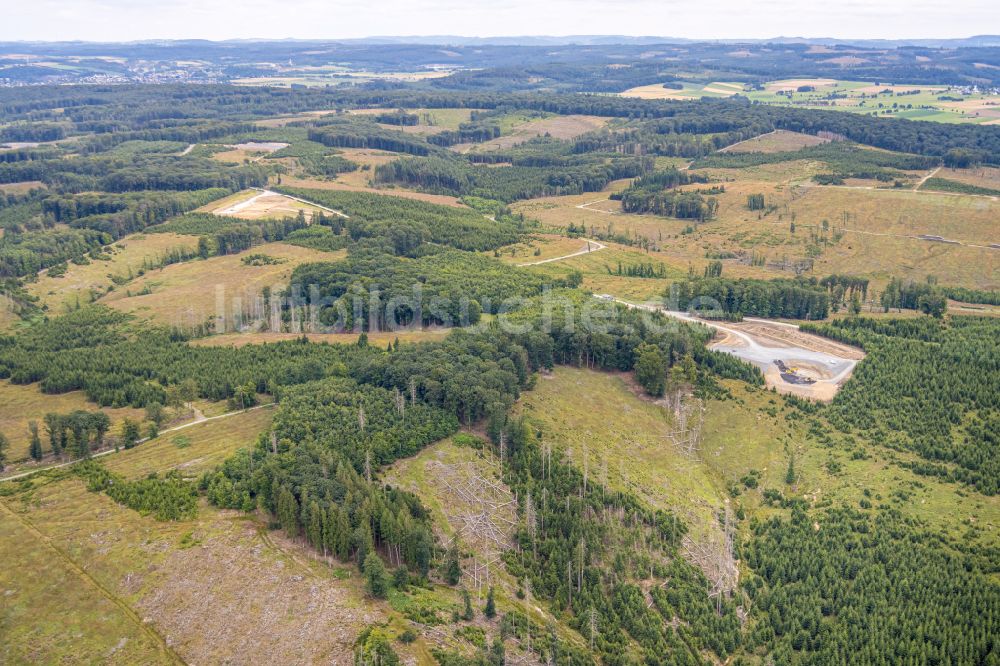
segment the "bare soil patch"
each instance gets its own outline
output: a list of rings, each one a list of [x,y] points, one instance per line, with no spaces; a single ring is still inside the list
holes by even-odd
[[[809,333],[804,332],[793,326],[753,319],[747,319],[742,322],[731,324],[729,326],[755,336],[790,346],[795,346],[840,357],[845,359],[860,360],[866,355],[860,349]]]
[[[136,608],[154,622],[171,646],[193,663],[322,663],[346,665],[352,663],[352,644],[365,625],[385,621],[385,614],[377,604],[365,604],[358,576],[338,581],[305,548],[225,511],[204,529],[218,533],[192,548],[170,550],[157,567],[155,584],[137,601]]]

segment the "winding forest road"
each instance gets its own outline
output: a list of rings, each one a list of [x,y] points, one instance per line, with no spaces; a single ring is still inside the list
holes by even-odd
[[[607,246],[599,242],[588,239],[584,239],[588,244],[579,251],[565,255],[533,262],[517,264],[518,267],[534,266],[562,260],[606,249]]]
[[[582,204],[576,205],[575,207],[582,210],[586,210],[592,212],[613,215],[620,214],[616,211],[610,211],[590,208],[588,207],[594,204],[609,201],[606,197],[605,199],[600,199]]]

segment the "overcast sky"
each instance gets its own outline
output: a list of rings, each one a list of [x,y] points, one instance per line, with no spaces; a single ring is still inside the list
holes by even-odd
[[[388,35],[452,35],[475,36],[603,34],[648,35],[695,38],[759,38],[781,36],[856,38],[941,38],[1000,33],[1000,0],[705,0],[386,0],[0,0],[0,40],[66,40],[121,41],[160,38],[311,38],[328,39]]]

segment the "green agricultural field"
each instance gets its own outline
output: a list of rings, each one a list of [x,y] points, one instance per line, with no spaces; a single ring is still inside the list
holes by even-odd
[[[920,85],[893,85],[859,81],[826,79],[804,79],[767,82],[762,90],[752,89],[743,92],[753,101],[776,105],[841,110],[887,117],[950,123],[985,123],[1000,119],[1000,97],[983,93],[967,94],[950,86]],[[798,92],[803,87],[813,89]]]
[[[627,90],[621,95],[646,99],[697,99],[703,97],[716,98],[743,95],[753,101],[772,105],[841,110],[878,116],[949,123],[990,123],[1000,120],[1000,96],[979,92],[975,93],[965,92],[956,87],[936,85],[896,85],[881,83],[823,78],[802,78],[771,81],[754,88],[747,84],[719,82],[702,83],[682,82],[680,89],[666,88],[661,84],[644,85]]]

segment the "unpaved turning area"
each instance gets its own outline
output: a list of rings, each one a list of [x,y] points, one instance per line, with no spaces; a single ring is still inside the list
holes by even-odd
[[[775,388],[779,392],[822,401],[831,401],[841,385],[849,379],[858,361],[864,358],[864,353],[859,349],[801,331],[797,325],[761,319],[749,318],[741,322],[720,324],[694,317],[684,312],[672,311],[658,306],[633,304],[620,299],[613,300],[633,308],[656,311],[681,320],[705,325],[718,331],[717,338],[710,344],[709,349],[730,353],[759,367],[764,374],[767,386]]]
[[[794,325],[755,319],[748,319],[738,323],[708,324],[719,331],[720,336],[709,348],[730,353],[758,366],[764,373],[768,387],[774,387],[777,391],[821,401],[832,400],[840,386],[850,377],[856,364],[865,355],[859,349],[801,331]]]
[[[252,220],[272,218],[284,218],[296,216],[300,210],[304,211],[308,217],[314,212],[320,210],[318,206],[311,205],[279,193],[267,190],[259,191],[249,190],[219,201],[211,211],[215,215],[235,217]]]

